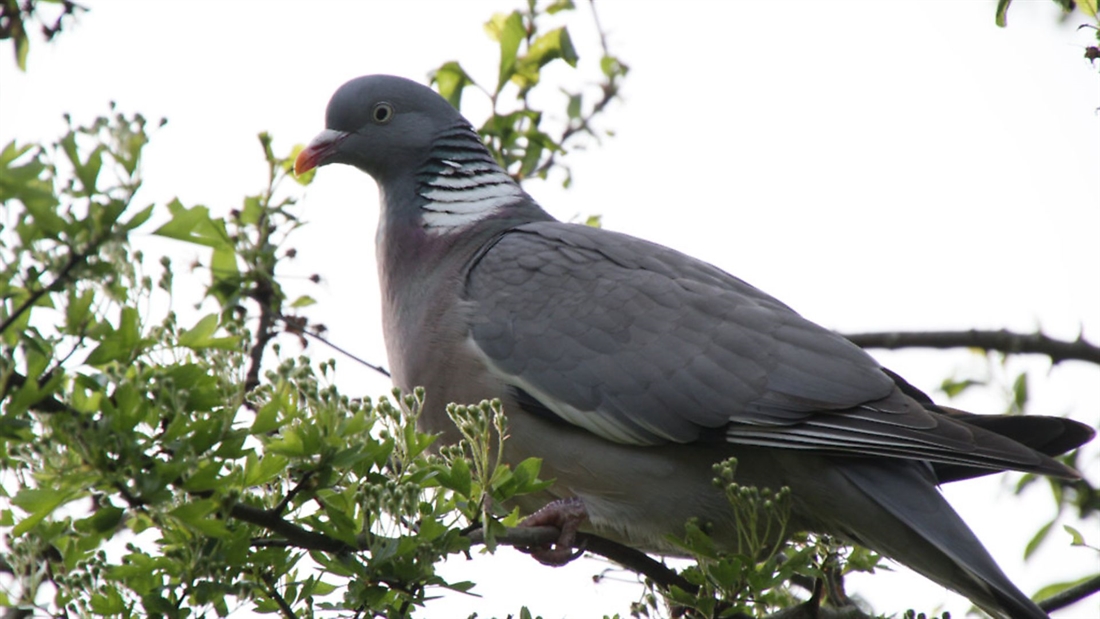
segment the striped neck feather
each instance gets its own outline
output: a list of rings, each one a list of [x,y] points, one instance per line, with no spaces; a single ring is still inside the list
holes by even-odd
[[[442,234],[471,225],[521,200],[524,194],[521,188],[493,159],[470,127],[461,125],[440,134],[433,145],[429,160],[418,173],[418,194],[426,201],[421,206],[423,227],[432,233]]]

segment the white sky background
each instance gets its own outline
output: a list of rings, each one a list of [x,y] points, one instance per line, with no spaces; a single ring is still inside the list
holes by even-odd
[[[605,226],[672,246],[718,265],[777,296],[813,320],[841,331],[1002,328],[1100,340],[1100,79],[1081,57],[1092,31],[1073,32],[1080,14],[1060,28],[1049,0],[1013,3],[1008,30],[993,26],[994,2],[606,2],[598,7],[612,50],[631,67],[620,102],[602,122],[616,137],[573,157],[574,187],[566,193],[557,182],[527,184],[527,189],[557,218],[602,214]],[[121,110],[170,119],[147,150],[141,204],[179,199],[224,213],[264,185],[265,171],[255,134],[270,131],[279,153],[319,132],[330,93],[348,78],[371,73],[394,73],[421,80],[443,61],[457,59],[488,86],[494,81],[498,51],[480,29],[492,13],[519,7],[519,0],[487,2],[87,2],[93,9],[49,47],[34,39],[27,74],[17,72],[6,42],[0,61],[0,142],[55,139],[63,130],[62,113],[86,123],[117,100]],[[324,168],[298,209],[310,225],[295,235],[299,259],[285,268],[293,290],[319,299],[309,316],[328,327],[330,338],[371,361],[384,362],[373,251],[377,198],[373,181],[351,168]],[[508,550],[491,557],[449,562],[446,577],[476,580],[483,598],[452,596],[431,605],[425,617],[504,616],[525,604],[548,619],[625,612],[639,590],[612,582],[594,586],[589,578],[607,565],[586,560],[554,571]],[[945,492],[1023,591],[1100,569],[1096,552],[1070,548],[1060,530],[1041,555],[1026,565],[1020,560],[1027,538],[1052,515],[1045,488],[1037,488],[1022,501],[1007,497],[1013,475],[946,487]],[[1034,368],[1032,413],[1067,414],[1096,426],[1100,412],[1100,374],[1094,366],[1070,362],[1051,370],[1043,359],[1012,360],[1010,369]],[[943,607],[962,617],[969,604],[923,579],[903,571],[848,583],[880,612]],[[945,376],[982,376],[985,362],[965,352],[905,351],[875,355],[919,387],[933,392]],[[568,21],[587,73],[594,80],[599,55],[586,3]],[[339,359],[341,387],[354,396],[386,393],[387,383],[349,360]],[[954,404],[980,412],[1001,412],[1002,402],[988,395],[963,398]],[[475,125],[483,119],[485,104],[471,91],[465,96]],[[1083,461],[1094,484],[1100,480],[1095,444]],[[1095,599],[1055,617],[1096,616]],[[1082,530],[1094,545],[1100,541],[1095,519]],[[320,360],[336,354],[313,345],[308,352]],[[305,280],[313,272],[325,278],[318,287]],[[570,75],[553,70],[550,81]]]

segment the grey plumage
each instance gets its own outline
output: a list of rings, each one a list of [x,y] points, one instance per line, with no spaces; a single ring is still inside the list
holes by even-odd
[[[300,155],[299,171],[334,162],[354,165],[375,177],[383,203],[377,239],[387,347],[396,385],[427,387],[424,427],[456,438],[443,411],[445,404],[501,397],[511,420],[507,458],[542,457],[544,476],[556,479],[550,498],[580,498],[591,530],[646,550],[671,552],[664,538],[694,516],[715,523],[715,539],[728,544],[737,538],[725,498],[710,485],[712,463],[736,455],[739,484],[792,488],[795,527],[837,534],[880,551],[962,594],[995,615],[1013,617],[1047,616],[1011,583],[938,492],[936,483],[1007,469],[1073,477],[1077,473],[1017,440],[1031,432],[1008,421],[973,422],[969,414],[943,409],[840,336],[810,322],[779,301],[719,269],[678,252],[625,235],[555,221],[498,167],[466,120],[428,88],[398,77],[369,75],[340,87],[328,106],[325,131]],[[1069,421],[1033,418],[1044,430],[1034,445],[1056,454],[1092,438],[1091,430]]]

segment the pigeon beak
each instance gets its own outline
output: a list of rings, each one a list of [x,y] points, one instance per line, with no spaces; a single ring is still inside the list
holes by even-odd
[[[296,175],[301,175],[321,165],[325,164],[331,155],[335,152],[339,145],[348,135],[347,133],[330,129],[326,129],[317,135],[299,154],[295,161],[294,169]]]

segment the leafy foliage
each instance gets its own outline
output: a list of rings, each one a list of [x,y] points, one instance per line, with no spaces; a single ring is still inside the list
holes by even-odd
[[[551,170],[560,169],[565,175],[562,185],[569,186],[572,170],[558,159],[566,150],[566,145],[584,135],[598,140],[600,135],[592,123],[618,95],[620,81],[627,75],[629,68],[609,51],[605,42],[599,64],[602,78],[599,84],[599,98],[593,103],[587,103],[584,90],[566,91],[564,128],[554,136],[543,128],[544,113],[533,106],[528,96],[539,83],[542,69],[557,59],[574,68],[580,61],[566,26],[561,26],[542,33],[541,23],[550,16],[575,9],[571,0],[556,0],[545,8],[540,8],[535,0],[527,0],[527,10],[496,14],[484,27],[501,50],[496,84],[491,88],[478,84],[457,60],[446,62],[433,72],[432,80],[443,97],[459,110],[466,88],[474,87],[489,97],[493,112],[478,130],[500,165],[518,181],[533,177],[546,179]],[[517,107],[508,111],[501,110],[503,94],[514,89]]]
[[[433,437],[415,430],[422,392],[373,400],[348,398],[332,385],[335,363],[285,355],[275,338],[281,333],[314,338],[320,329],[301,313],[313,300],[286,298],[277,273],[291,253],[286,241],[299,226],[292,187],[311,181],[289,175],[298,150],[276,155],[269,135],[259,135],[268,173],[265,186],[224,218],[197,204],[136,205],[143,151],[151,136],[143,116],[113,113],[70,130],[51,146],[10,143],[0,151],[0,198],[8,218],[0,232],[0,476],[6,504],[0,512],[8,552],[2,567],[13,576],[0,604],[35,612],[89,615],[225,616],[237,604],[294,617],[333,608],[380,616],[408,616],[438,589],[469,590],[473,583],[443,581],[434,568],[444,556],[470,550],[468,531],[484,526],[487,545],[519,516],[503,507],[514,495],[541,490],[536,459],[508,468],[495,459],[507,424],[497,402],[451,409],[467,440],[432,453]],[[189,272],[206,273],[205,295],[182,319],[173,305],[181,272],[166,255],[149,260],[135,245],[135,234],[148,235],[198,246],[207,256]],[[564,27],[537,39],[515,63],[514,74],[537,86],[540,69],[555,58],[577,63]]]
[[[87,9],[69,0],[43,0],[19,2],[19,0],[0,0],[0,40],[11,39],[16,63],[20,70],[26,71],[30,44],[29,26],[37,22],[43,38],[48,42],[52,40],[66,28],[70,20]],[[49,17],[42,16],[44,12],[50,13]]]
[[[516,494],[539,489],[537,460],[511,470],[494,463],[471,470],[462,450],[446,457],[426,453],[434,438],[414,430],[422,392],[373,402],[348,398],[330,384],[335,363],[283,356],[278,345],[270,346],[279,362],[265,372],[259,366],[276,320],[297,326],[275,277],[282,237],[296,228],[292,198],[276,196],[294,158],[275,156],[268,136],[260,136],[269,171],[269,185],[226,219],[213,218],[203,206],[166,205],[168,220],[153,233],[209,248],[207,297],[216,310],[182,327],[174,311],[138,311],[173,291],[174,270],[164,258],[156,275],[146,274],[144,255],[132,250],[130,235],[153,215],[151,205],[131,214],[147,132],[144,118],[119,114],[70,131],[50,149],[8,145],[3,152],[3,202],[20,207],[4,238],[3,334],[0,371],[4,409],[0,472],[19,487],[0,517],[10,537],[7,568],[23,577],[4,605],[50,608],[83,615],[133,613],[185,617],[207,608],[224,617],[232,601],[252,603],[257,610],[293,614],[331,607],[405,615],[438,587],[466,590],[472,583],[448,583],[434,574],[441,557],[470,549],[462,530],[488,512],[459,506],[501,503]],[[500,415],[498,403],[463,409],[471,423]],[[299,563],[308,555],[328,576],[304,575]],[[486,453],[476,433],[457,449]],[[119,180],[105,185],[106,172]]]

